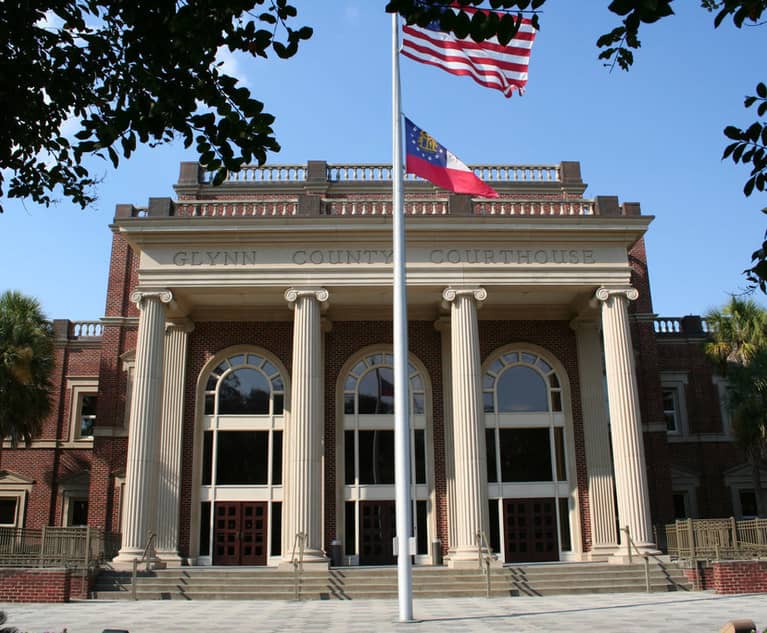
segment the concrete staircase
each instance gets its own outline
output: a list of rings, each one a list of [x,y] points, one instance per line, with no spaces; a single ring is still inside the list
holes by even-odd
[[[136,586],[136,597],[141,600],[183,599],[188,600],[312,600],[397,599],[397,573],[394,567],[356,567],[304,572],[297,590],[294,573],[269,568],[215,567],[184,567],[140,573]],[[491,597],[529,596],[586,593],[645,592],[645,564],[621,565],[592,563],[558,564],[521,565],[493,568],[491,572],[490,593]],[[413,594],[415,598],[445,598],[487,595],[487,579],[479,569],[450,569],[443,567],[418,567],[413,569]],[[101,600],[131,599],[131,572],[103,571],[96,580],[91,597]],[[650,567],[650,585],[653,592],[688,591],[693,588],[675,564],[653,562]]]

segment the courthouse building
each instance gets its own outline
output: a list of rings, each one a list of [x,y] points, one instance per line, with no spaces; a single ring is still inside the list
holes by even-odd
[[[150,198],[147,207],[120,205],[116,209],[105,316],[94,322],[55,321],[57,358],[54,407],[41,435],[27,447],[4,448],[0,456],[0,524],[19,527],[86,524],[121,534],[120,563],[141,554],[151,531],[160,556],[172,565],[279,565],[290,560],[299,535],[305,535],[306,562],[364,565],[394,563],[394,446],[392,324],[391,168],[310,162],[306,165],[251,167],[214,189],[195,163],[182,163],[175,198]],[[596,560],[620,555],[626,525],[639,549],[656,550],[654,527],[680,516],[727,516],[753,513],[749,471],[732,442],[716,379],[700,351],[705,334],[700,318],[660,319],[653,312],[643,237],[653,217],[614,196],[586,197],[578,162],[546,166],[480,166],[476,172],[500,192],[494,201],[446,193],[421,180],[406,182],[409,407],[415,564],[477,565],[479,533],[503,562]]]

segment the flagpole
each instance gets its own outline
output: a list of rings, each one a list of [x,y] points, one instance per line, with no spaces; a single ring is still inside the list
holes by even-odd
[[[392,176],[393,259],[393,312],[395,440],[396,526],[397,541],[399,622],[413,622],[412,593],[412,573],[409,547],[411,530],[410,436],[409,419],[407,308],[406,288],[404,210],[399,62],[399,36],[398,13],[392,13],[392,115],[393,145]]]

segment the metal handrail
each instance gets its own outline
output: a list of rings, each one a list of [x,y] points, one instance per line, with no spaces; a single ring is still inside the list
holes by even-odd
[[[486,579],[486,597],[491,597],[491,570],[490,570],[492,559],[491,549],[489,545],[488,540],[484,532],[479,529],[476,533],[476,537],[478,552],[478,565]]]
[[[151,562],[158,560],[156,554],[154,547],[154,542],[156,539],[156,533],[149,531],[146,545],[140,558],[134,558],[132,562],[131,593],[133,601],[137,600],[137,587],[138,567],[139,563],[146,561],[146,571],[150,571]]]
[[[627,547],[629,562],[630,566],[633,562],[632,551],[632,547],[636,550],[636,554],[644,559],[645,569],[645,578],[646,592],[651,593],[650,581],[649,556],[647,553],[640,552],[638,548],[631,537],[629,525],[624,528],[620,528],[622,532],[625,532],[627,540]]]
[[[291,562],[294,572],[294,598],[297,602],[301,600],[301,592],[303,576],[303,562],[306,538],[308,534],[301,532],[297,532],[294,539],[293,548],[291,556]],[[298,548],[298,554],[295,552]]]

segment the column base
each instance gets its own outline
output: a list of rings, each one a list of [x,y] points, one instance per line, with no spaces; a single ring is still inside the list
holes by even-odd
[[[444,562],[449,568],[461,569],[472,568],[480,569],[480,561],[478,557],[478,552],[476,548],[466,549],[458,548],[452,551],[445,557]],[[491,567],[499,567],[503,565],[495,555],[490,555],[490,561]]]
[[[654,543],[643,543],[636,545],[636,549],[632,550],[631,557],[629,557],[629,552],[625,546],[621,546],[609,557],[608,562],[612,564],[629,564],[630,558],[632,563],[641,563],[644,555],[654,556],[652,557],[663,555]],[[637,548],[639,552],[637,555]]]
[[[330,560],[322,550],[305,550],[302,562],[304,569],[310,568],[312,570],[330,569]],[[287,569],[292,571],[294,568],[292,559],[282,559],[277,568],[283,570]]]
[[[188,565],[187,564],[187,560],[183,558],[174,550],[158,550],[156,553],[157,557],[162,564],[169,568],[174,568]]]
[[[586,554],[588,560],[596,562],[607,562],[616,552],[619,546],[616,544],[602,544],[600,545],[592,546],[592,550]]]

